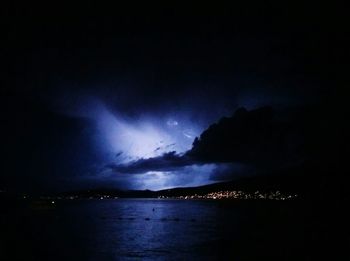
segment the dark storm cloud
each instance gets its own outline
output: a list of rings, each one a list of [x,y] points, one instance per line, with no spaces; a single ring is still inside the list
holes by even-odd
[[[293,120],[288,114],[284,113],[280,115],[270,107],[264,107],[249,111],[243,108],[238,109],[232,117],[224,117],[218,122],[213,124],[206,130],[194,141],[192,149],[185,154],[195,160],[206,162],[238,162],[254,166],[265,167],[280,167],[295,163],[303,159],[305,135],[305,120],[303,115],[294,112],[296,119]]]
[[[304,144],[305,136],[303,123],[304,119],[300,118],[300,115],[294,115],[298,120],[285,119],[281,119],[271,107],[265,107],[249,111],[243,108],[238,109],[232,117],[228,117],[223,118],[218,122],[213,124],[206,130],[193,143],[193,147],[184,154],[180,155],[173,151],[160,156],[137,160],[124,164],[110,164],[106,167],[117,173],[138,174],[146,173],[150,171],[176,171],[183,167],[192,165],[217,164],[222,164],[216,170],[217,173],[211,176],[211,180],[222,180],[237,177],[243,173],[253,173],[255,168],[279,168],[299,163],[304,160],[304,156],[305,149]]]
[[[245,177],[257,174],[255,168],[249,165],[247,165],[239,163],[222,163],[220,164],[216,164],[216,168],[215,169],[210,176],[210,180],[215,181],[224,181],[237,179],[241,177]]]
[[[196,138],[191,149],[185,153],[180,155],[173,151],[157,157],[142,159],[123,164],[108,164],[107,168],[118,174],[140,174],[152,171],[177,171],[186,166],[210,164],[216,164],[217,168],[210,178],[212,180],[226,180],[230,178],[236,178],[241,175],[254,173],[256,168],[262,169],[281,168],[300,163],[305,157],[305,149],[304,145],[305,135],[303,131],[303,119],[298,115],[294,115],[298,120],[285,119],[281,119],[271,107],[265,107],[254,110],[248,111],[244,108],[238,109],[232,117],[227,118],[223,118],[218,122],[212,125],[200,135],[199,139]]]
[[[146,159],[142,159],[125,164],[110,164],[105,167],[112,170],[117,173],[134,174],[140,174],[145,173],[149,171],[170,171],[178,169],[187,166],[192,165],[196,163],[190,158],[186,156],[176,154],[174,150],[173,152],[165,153],[159,157],[155,157]]]
[[[8,187],[14,187],[26,190],[38,189],[45,190],[51,190],[55,188],[64,186],[69,187],[70,183],[63,180],[80,176],[81,174],[89,171],[93,164],[101,159],[95,152],[90,140],[92,126],[91,122],[87,120],[70,118],[53,112],[45,104],[26,97],[22,97],[15,100],[11,97],[7,97],[7,103],[1,103],[2,112],[1,110],[3,124],[0,131],[3,139],[0,149],[2,163],[0,166],[1,176]]]

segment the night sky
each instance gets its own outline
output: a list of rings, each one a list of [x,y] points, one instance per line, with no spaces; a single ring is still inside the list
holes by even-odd
[[[347,59],[348,39],[345,33],[345,21],[340,14],[341,6],[304,6],[261,4],[247,7],[189,6],[122,6],[111,8],[91,5],[79,6],[34,6],[29,3],[25,6],[4,6],[1,11],[2,39],[0,44],[1,74],[0,114],[1,118],[1,145],[0,188],[24,191],[53,191],[108,187],[126,189],[160,189],[181,186],[194,186],[259,174],[273,169],[294,166],[311,157],[305,146],[300,151],[289,149],[294,144],[304,143],[310,133],[316,139],[330,140],[324,133],[334,118],[333,112],[340,110],[336,101],[339,87],[345,83],[343,75]],[[236,136],[238,140],[249,140],[233,152],[227,148],[221,153],[216,145],[220,143],[214,135],[214,144],[204,144],[192,149],[193,142],[210,126],[224,117],[232,117],[238,108],[244,107],[248,113],[265,106],[273,107],[274,123],[267,123],[258,116],[259,125],[268,134],[279,128],[296,128],[284,144],[269,136],[255,139],[251,138],[261,134],[261,129],[248,127],[235,123],[235,128],[247,128],[251,136]],[[322,135],[311,127],[310,118],[322,127]],[[282,146],[287,153],[276,160],[278,146]],[[214,146],[221,157],[202,152],[205,147],[214,152]]]

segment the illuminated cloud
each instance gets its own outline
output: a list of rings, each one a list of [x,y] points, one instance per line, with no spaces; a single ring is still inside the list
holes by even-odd
[[[141,189],[146,189],[157,190],[170,188],[177,187],[190,187],[209,184],[214,182],[210,180],[210,176],[214,172],[216,168],[216,164],[209,164],[199,165],[195,164],[189,166],[181,167],[175,170],[171,171],[149,171],[142,175],[133,175],[136,185]]]
[[[119,163],[124,163],[139,159],[156,157],[171,151],[184,152],[191,148],[192,143],[195,136],[200,134],[200,128],[195,124],[188,120],[184,119],[182,124],[167,115],[161,115],[157,117],[151,117],[147,115],[142,115],[134,118],[126,117],[124,114],[109,108],[101,101],[95,98],[87,97],[79,97],[78,102],[70,111],[64,112],[72,116],[88,118],[94,121],[97,132],[95,136],[95,142],[97,147],[106,154],[112,155],[105,161],[115,160]],[[165,122],[164,118],[169,118]]]
[[[167,125],[171,127],[178,126],[179,124],[176,120],[170,119],[167,121]]]
[[[170,171],[178,169],[180,167],[184,167],[190,165],[197,164],[192,159],[187,157],[183,155],[176,154],[175,151],[164,153],[164,154],[160,156],[146,159],[141,159],[121,164],[108,164],[106,167],[111,169],[117,173],[136,174],[145,173],[149,171]]]

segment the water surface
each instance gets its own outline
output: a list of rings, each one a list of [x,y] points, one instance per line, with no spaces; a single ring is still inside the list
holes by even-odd
[[[3,232],[1,238],[1,260],[13,260],[17,258],[29,260],[221,260],[233,259],[238,260],[252,260],[256,258],[282,259],[297,257],[302,251],[305,231],[304,227],[303,214],[295,212],[291,203],[265,203],[193,200],[122,199],[115,200],[94,200],[66,201],[56,202],[54,209],[33,209],[27,208],[1,214],[1,227]]]

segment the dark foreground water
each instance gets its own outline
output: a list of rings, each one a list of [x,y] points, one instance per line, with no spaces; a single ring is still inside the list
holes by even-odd
[[[312,251],[305,254],[311,236],[306,215],[303,211],[298,211],[293,202],[270,202],[272,203],[178,200],[135,199],[119,199],[115,200],[89,200],[57,202],[55,209],[40,209],[24,207],[2,212],[1,219],[0,260],[306,260],[312,257]]]

